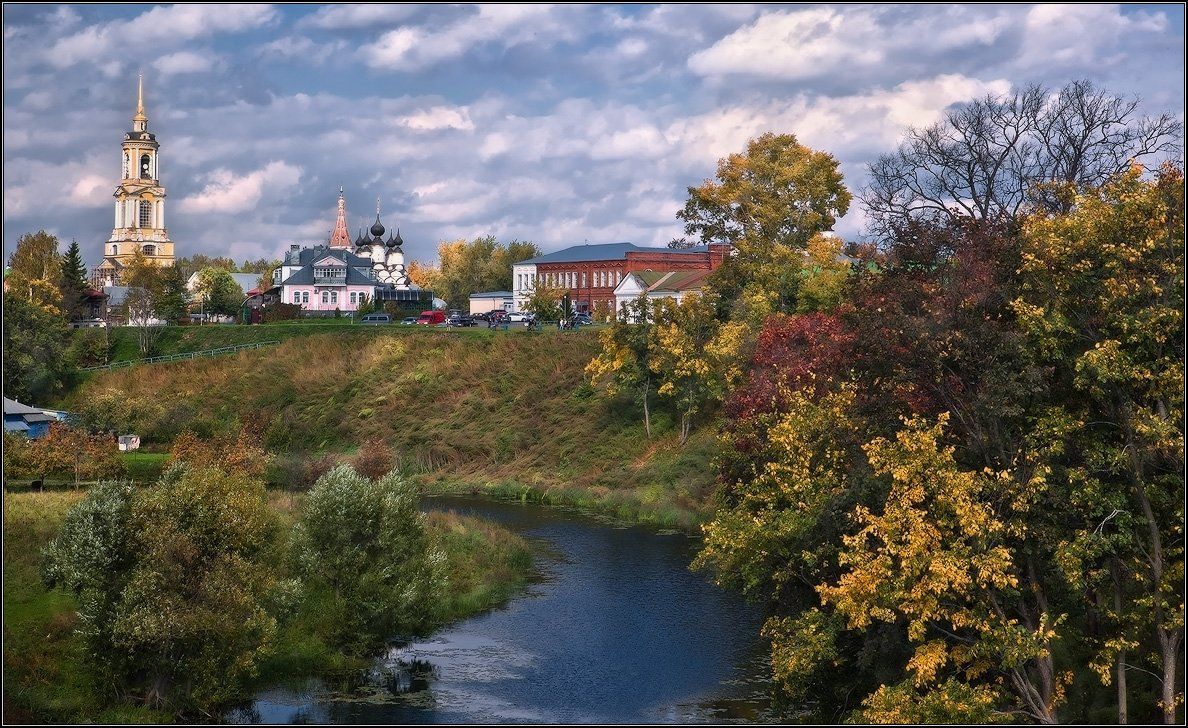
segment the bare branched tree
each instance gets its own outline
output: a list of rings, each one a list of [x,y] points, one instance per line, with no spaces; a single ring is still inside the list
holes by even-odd
[[[1061,192],[1070,184],[1078,188],[1098,185],[1127,169],[1132,162],[1155,157],[1157,162],[1179,154],[1182,127],[1171,114],[1149,117],[1136,114],[1140,101],[1095,88],[1090,81],[1075,81],[1054,94],[1040,84],[1013,93],[981,98],[949,112],[942,121],[922,129],[910,128],[898,150],[869,165],[870,182],[860,195],[870,221],[870,232],[880,237],[907,220],[967,217],[1009,221],[1031,206],[1066,212],[1070,198]]]
[[[156,348],[156,344],[161,332],[160,322],[156,318],[155,306],[151,293],[145,289],[133,287],[128,290],[126,299],[127,319],[128,323],[136,329],[139,349],[142,356],[152,356]]]

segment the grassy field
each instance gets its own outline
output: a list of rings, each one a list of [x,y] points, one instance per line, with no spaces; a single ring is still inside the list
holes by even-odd
[[[654,402],[654,438],[645,436],[639,404],[627,397],[609,398],[595,391],[585,382],[584,367],[599,348],[594,332],[544,332],[508,335],[487,330],[433,331],[390,328],[401,334],[380,335],[357,328],[349,332],[333,331],[291,339],[275,347],[228,356],[106,372],[91,377],[68,396],[62,406],[70,411],[99,413],[122,431],[137,432],[148,445],[164,446],[185,427],[202,436],[248,427],[259,433],[269,449],[284,454],[351,453],[370,438],[381,438],[393,446],[400,468],[433,491],[476,491],[582,505],[668,525],[690,526],[705,515],[714,480],[710,460],[715,446],[712,426],[699,429],[684,447],[678,446],[674,422],[660,402]]]
[[[6,722],[126,723],[172,722],[170,715],[138,706],[114,704],[92,677],[85,658],[82,641],[74,633],[77,606],[72,596],[59,590],[47,591],[40,581],[41,549],[52,539],[70,507],[84,496],[84,492],[10,493],[4,494],[4,714]],[[532,559],[526,542],[498,526],[449,513],[433,513],[428,527],[446,552],[449,566],[449,589],[440,606],[444,622],[481,612],[506,600],[525,585]],[[279,633],[277,650],[261,667],[261,686],[288,677],[357,670],[369,663],[364,659],[349,659],[326,646],[319,636],[316,605],[308,605]],[[291,525],[300,507],[300,495],[270,491],[270,505]]]
[[[482,326],[460,329],[436,329],[428,331],[422,327],[397,325],[377,326],[365,326],[345,319],[310,319],[253,325],[229,325],[173,326],[163,328],[157,343],[156,356],[213,349],[227,346],[274,341],[285,341],[321,333],[342,333],[374,338],[388,336],[406,336],[415,332],[483,338],[505,333]],[[110,330],[111,350],[110,362],[128,361],[144,358],[138,349],[136,330],[130,327],[114,327]],[[522,333],[512,330],[509,334]]]

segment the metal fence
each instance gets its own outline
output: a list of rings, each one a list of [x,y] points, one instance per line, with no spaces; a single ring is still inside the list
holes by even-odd
[[[183,360],[190,360],[202,357],[209,357],[232,353],[249,349],[258,349],[264,346],[278,344],[280,340],[271,340],[223,347],[207,350],[172,354],[141,359],[116,362],[110,364],[92,367],[81,368],[80,371],[90,371],[109,370],[142,364],[160,363]]]

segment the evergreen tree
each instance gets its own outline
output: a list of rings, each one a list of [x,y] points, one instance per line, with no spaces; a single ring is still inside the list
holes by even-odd
[[[82,259],[80,247],[76,240],[72,240],[66,254],[62,260],[61,267],[61,280],[62,308],[67,320],[73,321],[85,318],[86,312],[84,302],[85,291],[88,286],[86,274],[86,267]]]

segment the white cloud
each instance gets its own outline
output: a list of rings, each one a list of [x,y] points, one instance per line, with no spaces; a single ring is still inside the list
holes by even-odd
[[[506,48],[530,42],[549,44],[570,36],[571,30],[557,16],[552,5],[477,5],[477,11],[439,30],[410,26],[401,27],[384,33],[377,41],[362,48],[359,53],[365,63],[374,68],[408,72],[421,70],[443,61],[460,57],[473,48],[492,41]]]
[[[302,168],[279,161],[272,161],[262,168],[246,174],[237,174],[225,169],[218,169],[207,175],[210,180],[198,194],[182,199],[178,204],[178,211],[189,214],[245,212],[255,207],[267,190],[271,195],[295,185],[301,178]]]
[[[830,6],[766,13],[688,58],[688,68],[696,74],[709,77],[736,75],[788,81],[844,75],[852,79],[856,73],[894,66],[909,67],[927,58],[934,58],[951,51],[989,46],[999,40],[1011,27],[1021,25],[1024,13],[1016,8],[949,6],[916,6],[910,14],[900,8],[881,6]]]
[[[199,53],[188,51],[180,51],[162,57],[153,62],[153,66],[164,76],[188,73],[202,73],[213,69],[221,64],[219,57],[211,52]]]
[[[475,128],[468,109],[464,107],[435,106],[431,108],[416,111],[397,120],[399,124],[411,129],[425,131],[452,129],[470,131]]]
[[[384,25],[405,20],[418,12],[419,8],[415,5],[399,4],[345,4],[323,7],[303,21],[301,24],[328,30],[361,29],[371,28],[377,25]]]
[[[1103,58],[1103,53],[1113,51],[1119,40],[1128,37],[1141,37],[1149,33],[1159,33],[1167,28],[1167,18],[1162,14],[1137,12],[1129,16],[1122,14],[1118,5],[1038,5],[1031,8],[1026,16],[1023,51],[1019,61],[1023,67],[1037,67],[1081,65],[1095,65],[1107,60],[1115,62],[1121,58]]]
[[[163,41],[182,42],[225,32],[235,32],[258,27],[272,20],[276,10],[270,5],[192,5],[157,6],[128,21],[121,20],[90,26],[72,35],[59,39],[44,54],[45,61],[58,68],[66,68],[79,63],[94,63],[107,60],[111,57],[127,57],[127,49]]]

